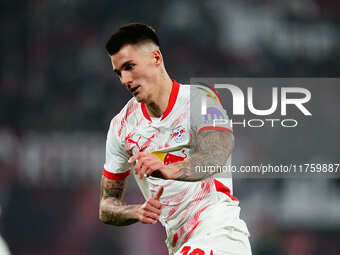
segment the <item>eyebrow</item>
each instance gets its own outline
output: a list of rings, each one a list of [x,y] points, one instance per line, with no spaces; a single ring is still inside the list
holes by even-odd
[[[132,62],[132,60],[129,60],[127,61],[122,64],[120,68],[116,69],[114,69],[114,72],[118,75],[120,75],[121,71],[120,70],[124,69],[126,66]]]

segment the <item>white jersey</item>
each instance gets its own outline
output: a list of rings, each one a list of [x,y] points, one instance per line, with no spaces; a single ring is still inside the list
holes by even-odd
[[[133,97],[117,116],[112,119],[108,133],[106,147],[106,158],[103,175],[111,179],[123,179],[133,172],[133,165],[128,164],[128,159],[138,151],[155,154],[165,165],[190,158],[191,152],[191,132],[198,134],[205,130],[221,130],[232,133],[227,115],[221,104],[218,96],[213,90],[203,86],[197,86],[181,85],[174,81],[167,109],[160,118],[151,118],[146,111],[146,106],[137,102]],[[232,227],[249,235],[244,222],[239,219],[239,212],[238,201],[232,194],[232,179],[213,176],[202,181],[190,182],[162,179],[150,176],[142,179],[135,175],[136,181],[147,201],[161,186],[165,187],[159,202],[163,204],[160,221],[166,229],[168,237],[166,241],[170,254],[174,254],[185,243],[196,238],[202,238],[202,233],[216,233],[219,228]],[[189,110],[201,105],[201,100],[206,101],[204,110],[201,116],[201,108],[195,111]],[[214,122],[214,119],[222,119],[218,122]],[[216,217],[209,217],[209,215],[220,215]],[[230,164],[230,158],[226,165]]]

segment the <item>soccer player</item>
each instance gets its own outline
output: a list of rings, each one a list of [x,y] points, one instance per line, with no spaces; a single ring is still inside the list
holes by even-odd
[[[110,56],[114,72],[118,75],[121,82],[133,96],[121,111],[112,120],[108,131],[106,147],[106,158],[101,183],[101,193],[99,219],[105,223],[120,226],[140,222],[153,225],[159,220],[168,233],[166,243],[171,255],[189,255],[252,254],[248,238],[249,234],[246,225],[239,217],[240,210],[237,199],[232,194],[232,178],[218,174],[214,171],[230,164],[230,158],[234,143],[233,134],[226,114],[217,95],[213,90],[203,86],[194,86],[182,85],[171,79],[167,73],[164,64],[158,37],[154,29],[143,24],[133,23],[121,27],[112,36],[105,46]],[[132,172],[146,200],[143,204],[127,205],[123,200],[126,178]],[[200,110],[203,101],[205,110]],[[221,121],[215,122],[216,117]]]

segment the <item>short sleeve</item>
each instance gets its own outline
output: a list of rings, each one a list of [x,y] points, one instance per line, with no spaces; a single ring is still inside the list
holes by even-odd
[[[223,107],[221,100],[219,96],[216,91],[208,87],[196,86],[190,93],[191,100],[190,111],[190,119],[192,128],[197,131],[196,133],[197,135],[206,130],[214,130],[223,131],[233,134],[231,124],[226,111]]]
[[[111,121],[107,136],[106,145],[106,157],[103,171],[103,175],[109,179],[118,180],[126,178],[130,173],[130,166],[128,163],[129,156],[125,149],[125,147],[120,138],[118,134],[118,130],[117,126],[118,120],[118,115]]]

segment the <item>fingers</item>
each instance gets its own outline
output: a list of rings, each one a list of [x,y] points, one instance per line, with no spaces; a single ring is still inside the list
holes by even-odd
[[[147,169],[147,166],[144,164],[142,164],[139,170],[139,175],[141,180],[143,178]],[[142,163],[144,163],[143,160]]]
[[[154,200],[156,199],[152,198],[147,201],[149,206],[151,206],[146,208],[148,210],[150,210],[156,213],[160,213],[160,212],[162,205],[159,200]],[[157,210],[154,210],[155,209]]]
[[[138,159],[139,153],[138,151],[137,153],[133,155],[133,156],[129,158],[128,163],[131,164],[135,164],[137,159]]]
[[[160,162],[156,162],[152,161],[152,159],[146,157],[141,159],[142,162],[140,167],[139,168],[140,178],[143,178],[145,175],[150,177],[153,172],[158,170],[162,165]]]
[[[131,164],[136,164],[136,163],[145,153],[139,151],[137,152],[136,152],[133,156],[129,158],[128,163]]]
[[[142,157],[145,153],[141,152],[136,152],[133,156],[129,158],[128,163],[136,165],[134,167],[134,171],[136,175],[139,174],[141,180],[144,176],[144,172],[141,171],[141,168],[143,164],[143,160],[141,159]]]
[[[147,170],[149,170],[147,165],[145,161],[141,159],[137,161],[137,163],[134,168],[135,170],[135,174],[139,174],[140,179],[142,179],[144,176]]]
[[[143,223],[150,224],[154,224],[158,221],[161,214],[161,203],[153,198],[151,198],[142,205],[139,210],[139,221],[141,221]]]
[[[135,165],[134,168],[135,174],[139,174],[140,173],[140,169],[143,162],[142,160],[137,160]]]
[[[146,211],[145,211],[141,212],[141,213],[139,217],[139,221],[145,224],[156,224],[158,220],[159,217],[155,217],[150,215],[152,214]]]
[[[159,201],[160,198],[162,194],[164,189],[163,186],[161,186],[154,196],[151,198],[155,198],[154,199]]]
[[[141,180],[143,178],[145,173],[147,169],[147,167],[144,160],[140,159],[135,161],[136,163],[134,167],[134,170],[136,175],[138,174]]]
[[[156,171],[160,170],[163,166],[163,163],[160,161],[153,161],[155,162],[150,162],[148,167],[145,172],[147,176],[153,175],[151,174],[155,171]]]
[[[160,216],[161,212],[161,207],[157,208],[159,207],[154,206],[149,204],[148,206],[144,207],[144,210],[147,212],[149,212],[156,215],[158,216],[156,217]]]
[[[136,154],[131,157],[128,161],[129,163],[134,164],[135,164],[134,169],[136,175],[138,174],[141,180],[146,174],[146,176],[150,176],[153,172],[160,169],[163,165],[163,164],[155,155],[148,153],[141,152],[137,152]]]
[[[160,215],[158,214],[147,211],[144,211],[143,215],[144,221],[149,222],[152,224],[158,223],[157,222],[159,219]]]

